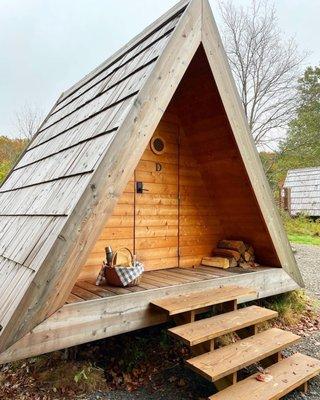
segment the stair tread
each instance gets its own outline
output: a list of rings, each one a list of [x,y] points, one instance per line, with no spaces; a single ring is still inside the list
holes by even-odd
[[[151,304],[166,311],[169,315],[173,315],[215,305],[245,297],[251,297],[253,298],[256,293],[255,289],[236,286],[227,286],[203,291],[184,294],[174,297],[161,298],[152,302]]]
[[[250,400],[278,400],[300,386],[320,373],[320,361],[311,357],[298,353],[297,353],[290,357],[285,359],[284,359],[268,368],[268,369],[273,377],[273,380],[269,382],[261,382],[256,380],[257,374],[253,375],[246,379],[237,383],[218,393],[210,397],[210,400],[246,400],[250,398]]]
[[[223,314],[175,327],[168,330],[170,334],[184,341],[187,345],[192,346],[196,345],[234,331],[266,321],[271,319],[277,317],[278,313],[272,310],[253,305],[251,306]]]
[[[276,328],[272,328],[265,331],[236,342],[226,346],[187,360],[187,365],[210,381],[215,381],[274,354],[295,343],[300,340],[299,336],[289,332]]]

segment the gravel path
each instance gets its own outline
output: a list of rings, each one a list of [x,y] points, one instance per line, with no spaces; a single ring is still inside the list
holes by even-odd
[[[148,387],[139,390],[132,393],[121,391],[116,391],[108,393],[95,393],[88,397],[81,398],[85,400],[184,400],[188,399],[197,400],[204,400],[210,395],[214,394],[214,387],[208,382],[192,372],[181,367],[177,367],[164,372],[159,376],[155,377]],[[295,244],[294,247],[296,259],[301,269],[308,293],[320,299],[320,247],[305,245],[299,245]],[[320,359],[320,332],[316,332],[310,336],[305,338],[297,345],[288,350],[287,354],[298,351]],[[297,390],[284,398],[287,400],[320,400],[320,377],[316,377],[311,382],[307,396]]]
[[[312,295],[314,295],[320,298],[320,246],[302,245],[294,244],[292,249],[296,250],[295,255],[297,261],[303,276],[305,283],[307,291]]]

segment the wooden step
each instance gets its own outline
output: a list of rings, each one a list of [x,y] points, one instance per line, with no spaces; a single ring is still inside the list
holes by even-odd
[[[320,361],[305,355],[298,353],[290,357],[282,360],[268,368],[269,372],[273,376],[273,380],[269,382],[261,382],[256,380],[257,374],[237,383],[218,393],[210,397],[210,400],[278,400],[292,391],[300,387],[305,383],[320,373]]]
[[[257,306],[251,306],[249,307],[240,309],[219,315],[172,328],[168,330],[170,334],[177,338],[178,338],[188,345],[193,346],[213,339],[226,334],[232,332],[269,320],[278,316],[277,312]]]
[[[224,303],[242,298],[253,299],[256,293],[254,289],[235,286],[227,286],[198,292],[183,294],[176,297],[171,297],[161,298],[152,302],[151,304],[165,311],[170,315],[175,315],[182,313],[199,309],[206,307]]]
[[[300,337],[292,333],[277,328],[273,328],[249,337],[232,344],[201,355],[193,358],[187,361],[187,365],[210,381],[215,381],[220,379],[268,357],[281,351],[285,348],[299,341]]]

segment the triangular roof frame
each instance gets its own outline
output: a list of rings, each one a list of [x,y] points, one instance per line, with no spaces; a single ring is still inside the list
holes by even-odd
[[[110,215],[158,124],[199,46],[202,44],[207,57],[223,104],[251,184],[277,254],[283,268],[299,285],[303,285],[302,278],[280,219],[255,146],[244,113],[208,0],[183,0],[139,36],[146,35],[157,25],[182,9],[185,9],[171,37],[125,118],[108,150],[98,165],[81,197],[66,222],[21,300],[14,311],[8,324],[3,328],[0,338],[0,351],[3,351],[30,331],[64,304],[78,276],[82,264],[93,246]],[[80,82],[64,93],[60,99],[72,93],[84,81]],[[132,41],[112,57],[111,60],[131,45]]]

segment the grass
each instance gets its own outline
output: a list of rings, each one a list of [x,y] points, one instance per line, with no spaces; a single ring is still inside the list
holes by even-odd
[[[293,326],[299,323],[302,317],[308,314],[309,317],[314,317],[316,314],[315,306],[307,295],[304,290],[298,290],[289,292],[278,295],[271,298],[262,300],[264,306],[268,308],[278,312],[278,320],[285,326]]]
[[[290,217],[287,213],[282,213],[282,217],[286,231],[288,235],[290,242],[303,244],[316,245],[320,245],[320,220],[312,220],[304,216],[299,216],[294,218]]]
[[[304,244],[311,245],[315,245],[320,246],[320,238],[305,234],[301,234],[291,233],[293,234],[288,234],[289,241],[293,243]]]

